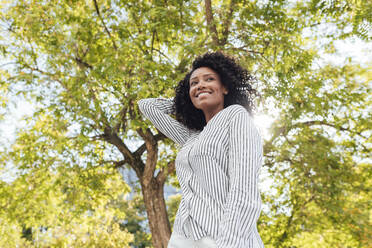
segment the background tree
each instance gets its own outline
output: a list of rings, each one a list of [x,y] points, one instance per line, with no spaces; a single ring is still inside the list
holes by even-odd
[[[17,171],[14,181],[0,183],[0,218],[4,224],[13,227],[11,232],[2,224],[1,242],[10,242],[32,246],[69,245],[113,246],[142,245],[139,237],[148,240],[145,230],[141,226],[142,220],[133,216],[134,211],[146,210],[153,246],[166,247],[171,231],[164,194],[164,186],[170,174],[174,176],[174,160],[177,148],[139,114],[136,101],[144,97],[172,96],[174,87],[183,76],[194,57],[209,50],[220,50],[233,55],[258,78],[262,111],[276,118],[271,128],[271,139],[265,141],[265,164],[263,169],[274,182],[270,191],[263,194],[265,209],[258,226],[267,247],[338,247],[365,247],[370,241],[369,204],[371,183],[368,157],[370,146],[370,110],[370,89],[368,85],[371,75],[367,67],[349,59],[340,65],[324,62],[319,57],[326,53],[337,53],[334,42],[356,36],[370,42],[370,16],[372,5],[367,1],[286,1],[282,0],[262,1],[102,1],[24,1],[2,2],[1,23],[3,33],[0,48],[6,65],[1,72],[1,90],[9,97],[0,99],[5,107],[4,116],[9,115],[12,99],[17,96],[30,101],[36,109],[11,146],[4,145],[1,151],[2,171]],[[133,171],[139,180],[131,186],[132,198],[124,197],[129,187],[120,179],[118,170]],[[172,198],[168,203],[171,221],[177,208],[177,198]],[[145,209],[139,205],[142,199]]]

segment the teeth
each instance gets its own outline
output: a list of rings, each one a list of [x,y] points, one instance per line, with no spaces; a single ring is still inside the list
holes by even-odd
[[[201,92],[203,93],[199,93],[198,97],[202,95],[211,94],[207,92]]]

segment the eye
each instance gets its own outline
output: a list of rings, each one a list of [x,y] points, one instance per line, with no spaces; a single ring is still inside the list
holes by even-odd
[[[192,86],[197,84],[199,82],[195,81],[191,81],[193,82],[190,82],[191,87]]]
[[[207,81],[213,81],[215,79],[213,77],[209,77],[208,79],[207,77]]]

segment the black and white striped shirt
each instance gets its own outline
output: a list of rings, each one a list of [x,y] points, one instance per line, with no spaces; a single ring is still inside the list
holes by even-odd
[[[138,104],[141,111],[161,132],[181,146],[176,159],[176,172],[182,192],[182,197],[172,231],[187,238],[197,240],[210,235],[216,242],[218,247],[223,248],[264,247],[257,230],[256,223],[259,217],[261,209],[261,201],[258,186],[258,177],[262,159],[262,142],[258,131],[255,127],[252,119],[246,109],[239,105],[232,105],[225,108],[216,114],[201,131],[192,131],[171,117],[173,101],[169,99],[159,98],[141,99]]]

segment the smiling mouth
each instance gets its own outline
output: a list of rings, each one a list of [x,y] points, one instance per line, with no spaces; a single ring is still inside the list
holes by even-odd
[[[202,95],[207,95],[212,93],[210,92],[208,92],[204,91],[199,93],[195,96],[198,97]]]

